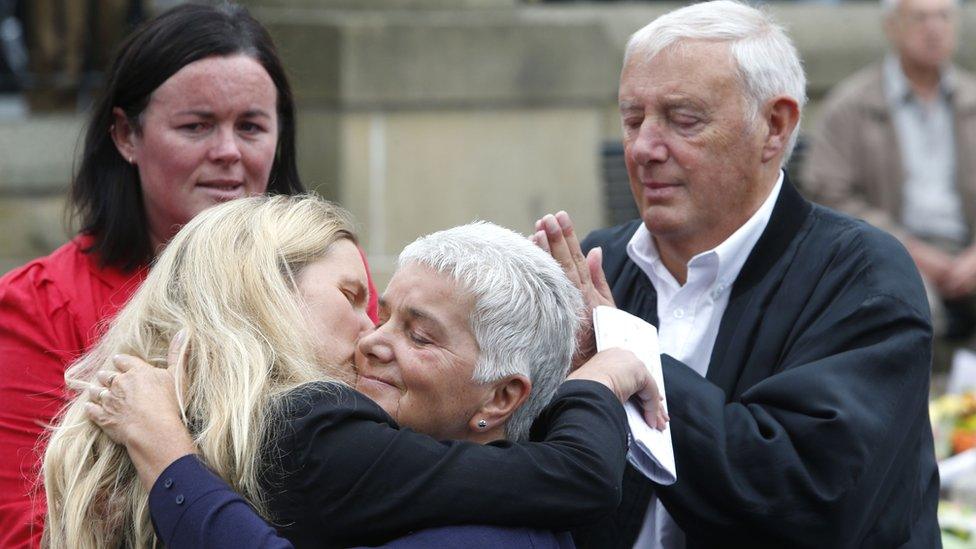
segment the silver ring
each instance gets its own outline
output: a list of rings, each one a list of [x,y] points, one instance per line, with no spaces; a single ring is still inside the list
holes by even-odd
[[[98,401],[101,402],[103,401],[106,394],[110,392],[108,388],[103,388],[98,394]]]

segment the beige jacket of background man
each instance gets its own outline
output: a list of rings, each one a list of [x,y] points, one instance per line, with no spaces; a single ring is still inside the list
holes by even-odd
[[[863,69],[838,85],[828,96],[803,169],[804,188],[813,200],[863,219],[901,238],[904,233],[901,225],[904,173],[896,133],[883,88],[883,65],[879,63]],[[976,223],[976,77],[954,66],[954,90],[950,97],[953,117],[956,152],[956,187],[959,192],[970,240]]]

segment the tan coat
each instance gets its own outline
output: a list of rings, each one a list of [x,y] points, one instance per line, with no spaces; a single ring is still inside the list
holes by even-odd
[[[901,226],[903,168],[896,134],[883,89],[882,63],[863,69],[839,84],[828,96],[802,172],[804,187],[813,200],[863,219],[900,237],[904,232]],[[951,99],[955,129],[957,188],[961,194],[963,209],[971,239],[976,222],[976,76],[956,68],[955,89]]]

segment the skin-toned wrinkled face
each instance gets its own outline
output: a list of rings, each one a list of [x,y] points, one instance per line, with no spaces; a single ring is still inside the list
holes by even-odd
[[[752,116],[726,44],[702,41],[685,41],[648,59],[638,51],[630,56],[621,74],[619,96],[626,164],[632,192],[644,223],[654,236],[659,248],[670,248],[687,257],[718,245],[747,220],[760,206],[775,182],[763,183],[763,136],[756,118]]]
[[[468,425],[472,417],[489,397],[490,386],[473,382],[473,373],[480,351],[469,322],[474,304],[474,298],[459,291],[456,283],[448,276],[418,264],[407,264],[397,271],[380,301],[380,327],[360,340],[356,361],[358,377],[356,388],[376,402],[400,424],[439,439],[463,439],[469,436]]]
[[[885,21],[885,27],[888,37],[903,63],[909,65],[909,69],[915,67],[925,70],[938,70],[946,65],[955,51],[957,40],[958,10],[953,0],[901,0],[898,5]]]
[[[254,59],[244,54],[224,57],[209,57],[186,65],[153,91],[147,106],[139,118],[139,128],[131,126],[121,109],[116,108],[113,136],[120,153],[137,167],[153,248],[163,244],[184,224],[206,208],[224,201],[265,192],[276,152],[278,137],[277,91],[267,71]]]
[[[358,339],[374,327],[366,312],[369,295],[365,267],[358,248],[350,240],[342,239],[333,244],[325,256],[303,268],[296,278],[298,293],[309,315],[309,325],[318,328],[314,332],[318,338],[316,342],[316,357],[321,364],[341,367],[341,373],[347,373],[348,380],[352,380],[354,355]]]

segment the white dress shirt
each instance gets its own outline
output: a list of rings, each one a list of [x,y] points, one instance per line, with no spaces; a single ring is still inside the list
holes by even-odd
[[[890,55],[884,61],[883,70],[885,95],[891,111],[904,171],[902,223],[909,232],[920,237],[932,237],[963,244],[968,233],[967,223],[964,216],[961,199],[956,187],[956,151],[952,107],[950,102],[953,86],[953,75],[950,67],[944,71],[936,97],[929,101],[922,100],[913,93],[897,57]]]
[[[732,286],[748,257],[767,225],[784,180],[783,172],[767,198],[751,218],[723,242],[714,248],[696,255],[688,262],[686,282],[682,287],[662,263],[653,239],[645,225],[641,224],[627,245],[628,256],[648,277],[656,291],[660,350],[682,362],[704,377],[707,373],[710,357],[723,315],[728,304]],[[656,497],[652,496],[641,531],[634,546],[641,549],[650,548],[676,549],[685,547],[685,536]]]

